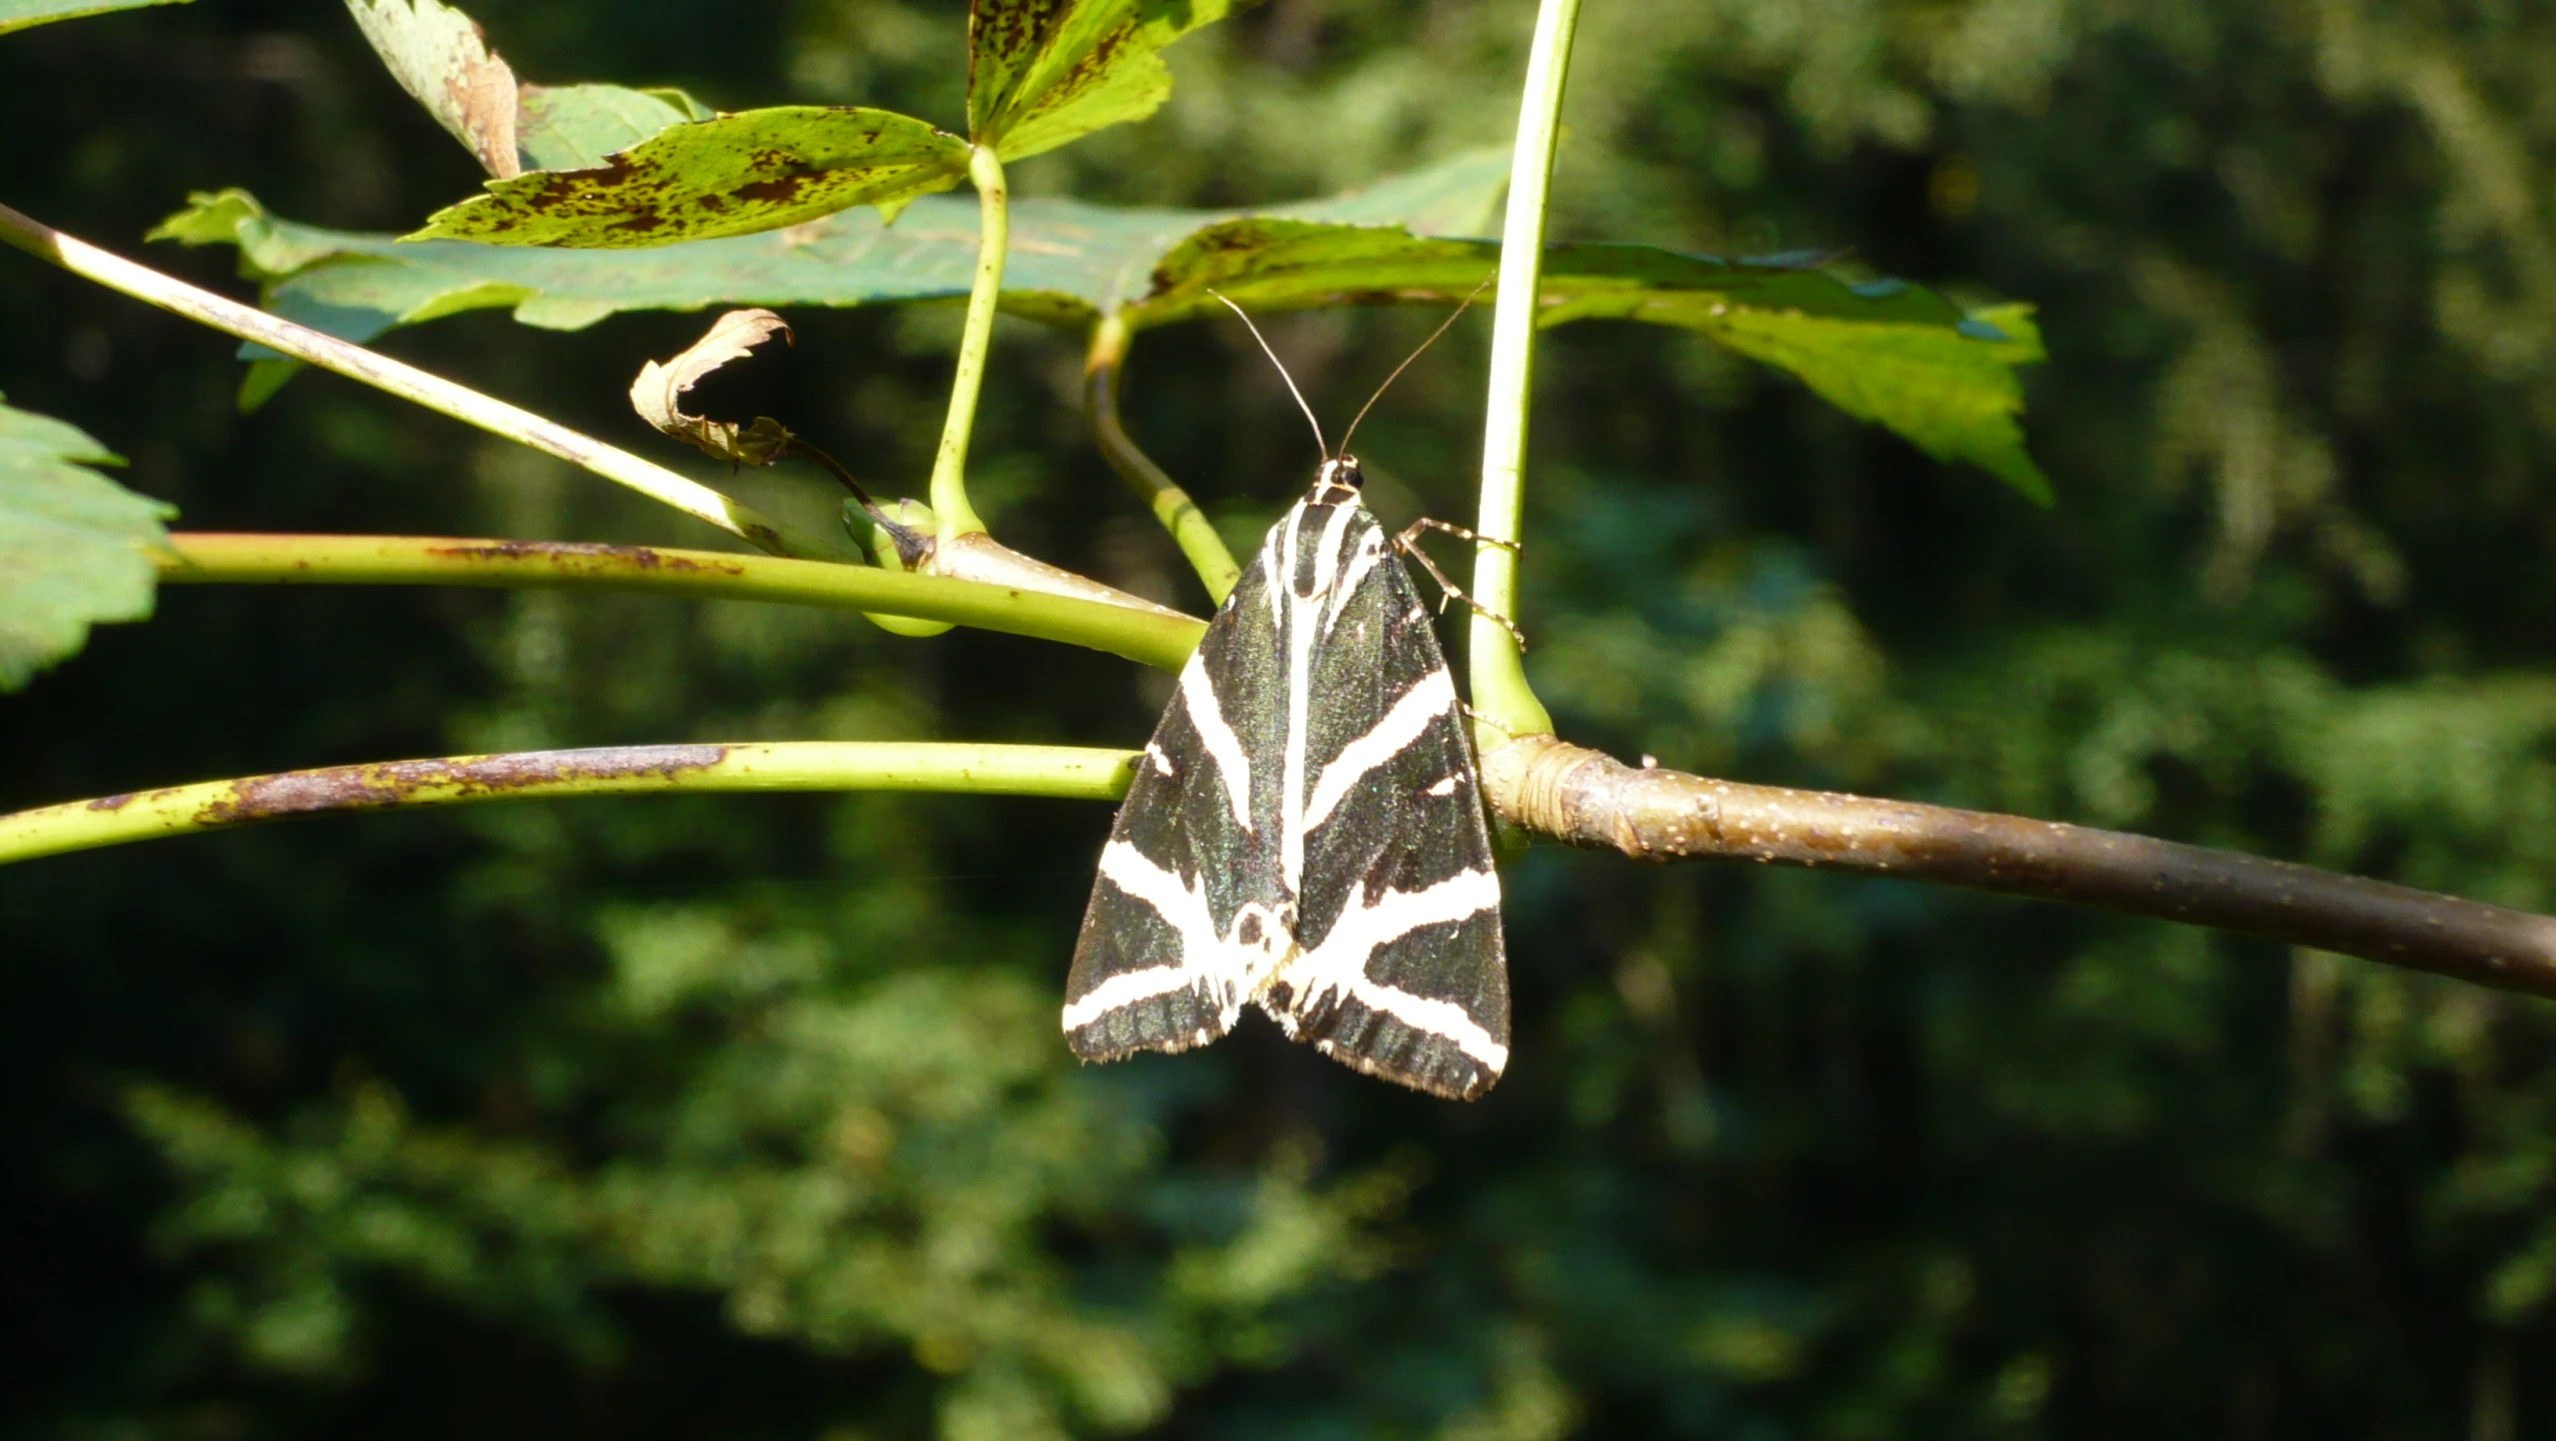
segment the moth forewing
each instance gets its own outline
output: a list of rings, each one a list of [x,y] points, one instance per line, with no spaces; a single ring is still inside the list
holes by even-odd
[[[1311,688],[1309,751],[1320,758],[1310,786],[1298,956],[1283,968],[1268,997],[1291,1032],[1356,1067],[1438,1094],[1471,1097],[1488,1088],[1507,1063],[1508,1006],[1497,880],[1471,753],[1451,676],[1424,608],[1402,565],[1387,553],[1339,610]],[[1381,531],[1360,511],[1366,534],[1381,540]]]
[[[1275,923],[1284,902],[1276,829],[1257,818],[1274,805],[1278,783],[1270,765],[1284,724],[1271,689],[1283,684],[1265,661],[1277,642],[1258,570],[1247,570],[1213,619],[1148,744],[1107,842],[1067,983],[1064,1027],[1073,1050],[1087,1060],[1112,1060],[1141,1049],[1176,1051],[1211,1041],[1228,1031],[1257,981],[1291,942],[1288,928]]]
[[[1255,1002],[1289,1033],[1358,1069],[1440,1095],[1471,1099],[1490,1087],[1507,1061],[1508,1008],[1497,882],[1474,767],[1451,677],[1424,607],[1383,531],[1362,506],[1355,460],[1328,461],[1313,489],[1275,525],[1186,668],[1112,830],[1068,982],[1065,1027],[1076,1054],[1103,1061],[1140,1049],[1181,1050],[1224,1034],[1245,1000]]]

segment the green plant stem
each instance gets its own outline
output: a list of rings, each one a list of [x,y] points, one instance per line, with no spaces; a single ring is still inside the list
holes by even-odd
[[[1491,613],[1513,619],[1517,616],[1517,543],[1522,540],[1523,482],[1542,256],[1551,172],[1579,0],[1542,0],[1524,83],[1504,222],[1490,364],[1481,481],[1472,598]],[[1514,737],[1552,733],[1551,718],[1527,683],[1518,642],[1506,627],[1477,611],[1469,624],[1469,675],[1478,749],[1488,750]]]
[[[1122,315],[1112,313],[1095,325],[1086,361],[1086,405],[1101,453],[1167,530],[1217,603],[1221,604],[1239,579],[1239,568],[1228,548],[1190,496],[1134,443],[1123,428],[1117,398],[1118,383],[1133,336]]]
[[[208,326],[350,378],[564,460],[691,515],[772,553],[788,555],[796,551],[770,518],[684,476],[517,407],[374,352],[204,290],[91,245],[0,204],[0,240],[109,288]]]
[[[945,544],[960,535],[982,532],[987,528],[971,507],[965,488],[966,462],[1004,276],[1008,245],[1008,190],[1002,167],[993,149],[979,144],[971,153],[969,172],[980,198],[980,248],[953,379],[949,405],[930,483],[931,504],[936,516],[938,538]]]
[[[415,760],[326,768],[162,788],[0,815],[0,864],[80,850],[308,815],[542,797],[699,791],[920,791],[1112,800],[1123,794],[1138,753],[1090,748],[930,743],[799,743],[615,747]]]
[[[514,588],[589,588],[793,604],[920,617],[1089,647],[1164,669],[1178,670],[1204,631],[1198,620],[1021,588],[871,568],[746,554],[546,542],[416,537],[174,533],[159,564],[163,584],[237,583],[442,585]]]

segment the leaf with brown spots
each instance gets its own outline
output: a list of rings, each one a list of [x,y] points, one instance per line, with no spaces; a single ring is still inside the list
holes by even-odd
[[[975,141],[992,146],[1005,161],[1040,153],[1091,132],[1152,114],[1171,93],[1171,77],[1158,52],[1179,38],[1241,7],[1235,0],[973,0],[970,16],[969,119]]]
[[[862,209],[779,231],[636,251],[565,250],[445,241],[410,243],[385,234],[320,229],[272,216],[245,190],[197,194],[147,238],[238,246],[244,271],[266,284],[263,303],[273,312],[361,345],[395,328],[478,309],[510,307],[517,322],[543,329],[578,329],[622,311],[752,304],[841,307],[967,296],[980,234],[976,201],[956,195],[923,196],[893,228]],[[1202,227],[1243,217],[1248,212],[1106,207],[1057,196],[1015,200],[1002,308],[1005,314],[1078,329],[1144,295],[1151,275],[1168,250]],[[1267,208],[1261,214],[1362,225],[1403,225],[1420,234],[1479,234],[1486,226],[1509,171],[1507,149],[1466,151],[1430,166],[1334,195]],[[242,354],[257,363],[242,387],[243,405],[254,406],[280,386],[298,364],[251,345]]]
[[[361,343],[394,327],[476,308],[507,306],[526,325],[573,329],[626,309],[699,307],[741,301],[832,307],[965,296],[978,239],[973,201],[929,196],[894,230],[867,214],[848,214],[796,231],[632,254],[546,252],[456,244],[409,245],[274,219],[241,191],[202,196],[153,234],[197,243],[236,243],[274,311]],[[1794,375],[1844,411],[1889,427],[1940,460],[1971,461],[2038,499],[2048,487],[2024,446],[2017,367],[2042,358],[2028,310],[2012,306],[1969,314],[1930,290],[1889,279],[1848,281],[1804,254],[1732,261],[1634,245],[1558,245],[1545,257],[1541,324],[1620,319],[1687,329]],[[1446,237],[1478,232],[1506,174],[1506,151],[1473,152],[1367,188],[1258,213],[1108,208],[1051,196],[1015,202],[1004,312],[1047,323],[1083,328],[1109,313],[1139,330],[1224,312],[1206,291],[1213,285],[1254,311],[1361,304],[1450,305],[1473,291],[1496,263],[1497,243]]]
[[[918,196],[949,188],[965,176],[968,143],[909,116],[871,108],[792,106],[747,111],[669,127],[592,169],[534,171],[488,184],[489,194],[441,210],[407,240],[464,239],[498,244],[601,248],[637,248],[772,230],[820,218],[857,205],[874,205],[890,215]]]
[[[690,443],[715,458],[757,466],[772,465],[787,452],[792,436],[776,419],[758,416],[748,427],[688,413],[681,408],[680,397],[707,375],[732,361],[739,360],[776,334],[789,343],[793,335],[786,323],[772,311],[758,308],[729,311],[718,318],[700,340],[667,362],[646,361],[630,389],[631,403],[642,418],[660,431]]]

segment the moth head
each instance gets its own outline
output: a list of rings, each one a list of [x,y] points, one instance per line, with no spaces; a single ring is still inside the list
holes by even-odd
[[[1358,461],[1354,456],[1344,455],[1324,461],[1318,477],[1318,486],[1336,486],[1356,492],[1363,488],[1364,478]]]

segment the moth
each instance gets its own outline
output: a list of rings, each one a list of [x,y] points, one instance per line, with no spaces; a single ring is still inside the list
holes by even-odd
[[[1497,1081],[1509,1056],[1509,1008],[1498,880],[1464,715],[1430,617],[1397,553],[1403,546],[1364,508],[1362,471],[1343,440],[1304,495],[1276,523],[1211,622],[1144,752],[1104,849],[1067,984],[1062,1025],[1072,1051],[1089,1062],[1201,1046],[1228,1033],[1246,1002],[1258,1006],[1287,1033],[1355,1069],[1446,1098],[1475,1099]]]

